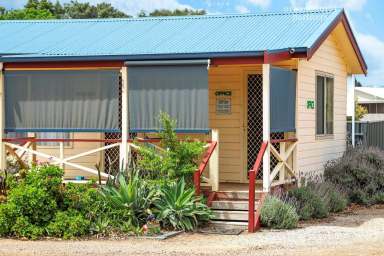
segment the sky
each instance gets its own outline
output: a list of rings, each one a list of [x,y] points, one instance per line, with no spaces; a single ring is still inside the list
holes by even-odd
[[[342,7],[346,10],[354,31],[354,33],[368,65],[368,76],[359,76],[358,80],[362,82],[364,86],[379,86],[384,87],[384,1],[382,0],[77,0],[80,2],[88,2],[92,3],[109,2],[115,7],[131,15],[136,15],[140,10],[149,11],[162,8],[167,9],[183,8],[204,9],[210,14],[237,13],[251,13],[269,11],[276,11],[296,9],[306,9],[323,8]],[[20,8],[25,4],[26,0],[0,0],[0,5],[10,9]],[[60,0],[63,3],[71,0]]]

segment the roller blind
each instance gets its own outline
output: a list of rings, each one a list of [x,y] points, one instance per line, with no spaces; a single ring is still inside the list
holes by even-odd
[[[167,113],[173,118],[177,120],[177,130],[192,131],[208,129],[208,79],[207,60],[205,61],[153,62],[131,62],[125,63],[128,67],[129,116],[129,125],[131,131],[153,131],[159,129],[158,116],[161,111]]]
[[[296,99],[296,72],[286,69],[274,67],[271,67],[270,74],[270,104],[271,132],[284,132],[295,131],[295,121]]]
[[[74,71],[5,71],[5,94],[6,130],[67,131],[100,131],[119,130],[119,124],[118,120],[119,114],[119,71],[105,70],[100,70]]]

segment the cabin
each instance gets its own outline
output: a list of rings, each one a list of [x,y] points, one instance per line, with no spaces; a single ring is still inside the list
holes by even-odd
[[[0,21],[0,72],[1,115],[0,130],[0,169],[6,168],[6,156],[11,155],[20,158],[27,156],[30,161],[50,161],[63,167],[69,180],[82,176],[87,178],[97,175],[96,163],[104,169],[122,168],[129,157],[133,145],[131,141],[135,137],[148,141],[155,138],[158,127],[156,117],[160,110],[168,113],[177,120],[177,134],[207,141],[207,153],[195,175],[195,182],[198,192],[205,187],[217,194],[211,194],[211,203],[220,197],[220,191],[248,191],[249,211],[238,218],[249,222],[251,232],[257,225],[257,217],[254,213],[255,190],[268,192],[276,186],[293,183],[310,172],[321,172],[325,163],[342,155],[346,148],[347,81],[350,76],[367,73],[367,67],[343,9],[316,10],[234,15],[206,15],[202,16],[119,19],[20,21]],[[217,216],[227,216],[224,209]],[[108,177],[106,170],[102,175]]]

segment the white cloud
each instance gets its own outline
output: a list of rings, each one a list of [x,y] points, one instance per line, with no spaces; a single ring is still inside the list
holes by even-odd
[[[237,12],[243,14],[248,13],[251,11],[245,6],[241,5],[237,5],[235,8],[235,9]]]
[[[368,67],[368,76],[359,80],[362,80],[364,85],[373,85],[377,86],[379,85],[384,86],[384,41],[370,34],[356,33],[357,39],[363,53],[367,60],[369,60]]]
[[[248,2],[264,9],[268,8],[270,6],[271,2],[271,0],[248,0]]]
[[[294,8],[299,9],[303,8],[308,9],[325,8],[342,7],[349,10],[354,11],[358,11],[362,10],[367,1],[368,0],[290,0],[291,6]]]

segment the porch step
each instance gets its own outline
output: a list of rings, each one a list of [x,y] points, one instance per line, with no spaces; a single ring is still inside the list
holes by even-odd
[[[213,210],[214,217],[213,220],[232,221],[242,221],[247,222],[248,220],[248,211],[244,211],[226,210]]]
[[[213,226],[223,228],[229,228],[227,229],[236,228],[245,230],[247,229],[248,223],[243,221],[228,221],[216,220],[212,220],[211,222],[210,220],[210,225]]]
[[[227,200],[224,200],[220,201],[212,201],[212,205],[211,208],[215,210],[231,210],[248,211],[248,205],[249,205],[248,201],[243,201]],[[255,200],[255,208],[257,208],[259,203],[258,199],[256,202]]]
[[[249,192],[247,191],[218,191],[220,192],[216,192],[215,198],[218,200],[239,201],[248,201],[249,196]],[[261,198],[261,191],[256,191],[255,196],[255,198],[256,200]]]

